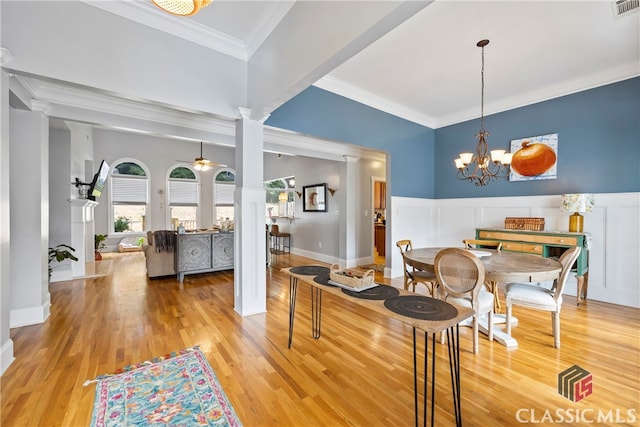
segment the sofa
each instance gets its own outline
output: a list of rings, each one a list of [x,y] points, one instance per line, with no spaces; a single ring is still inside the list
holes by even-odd
[[[147,232],[147,243],[142,245],[142,249],[145,255],[145,259],[147,274],[149,278],[172,275],[176,275],[175,266],[175,232],[166,230],[154,231]]]

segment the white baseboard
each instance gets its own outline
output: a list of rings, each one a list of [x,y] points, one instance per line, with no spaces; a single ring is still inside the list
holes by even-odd
[[[13,342],[10,338],[0,346],[0,375],[2,375],[15,359],[13,352]]]
[[[48,319],[50,312],[50,302],[48,301],[41,306],[15,310],[10,310],[10,328],[20,327],[43,323]]]
[[[73,280],[73,273],[71,265],[61,265],[57,267],[52,269],[52,273],[50,283]]]
[[[296,248],[291,248],[291,253],[316,260],[322,262],[331,264],[336,263],[340,263],[340,260],[336,257],[328,255],[300,249]]]

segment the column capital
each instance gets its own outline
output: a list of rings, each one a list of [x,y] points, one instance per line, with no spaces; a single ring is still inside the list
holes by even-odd
[[[346,155],[343,156],[343,157],[346,163],[354,163],[358,162],[360,158],[356,156]]]
[[[32,99],[31,102],[31,110],[34,111],[39,111],[45,114],[46,115],[50,112],[51,108],[51,106],[49,102],[48,102]]]
[[[9,50],[5,48],[1,47],[0,48],[0,65],[5,65],[9,63],[13,58],[13,56]]]
[[[250,120],[254,120],[263,123],[269,118],[270,114],[269,114],[258,120],[254,119],[251,118],[251,115],[252,111],[250,108],[242,107],[238,107],[238,109],[241,119]]]

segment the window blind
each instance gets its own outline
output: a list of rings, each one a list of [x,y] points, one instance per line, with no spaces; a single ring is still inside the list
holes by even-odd
[[[147,204],[148,198],[147,182],[148,182],[146,177],[120,177],[112,176],[111,181],[111,188],[112,204]]]
[[[215,183],[215,206],[234,206],[234,198],[235,184],[227,184]]]
[[[198,183],[193,181],[175,180],[169,180],[169,202],[170,206],[198,206]]]

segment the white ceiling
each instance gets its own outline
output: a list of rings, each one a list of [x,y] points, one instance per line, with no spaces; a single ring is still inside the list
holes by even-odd
[[[317,86],[427,126],[435,128],[478,117],[480,112],[480,81],[481,49],[475,46],[477,41],[485,38],[491,41],[485,49],[485,114],[502,111],[640,75],[640,13],[615,18],[611,1],[459,1],[445,0],[432,3],[316,82]],[[165,14],[146,1],[133,2],[127,6],[141,12],[133,18],[140,22],[246,60],[252,55],[295,2],[216,0],[193,18],[178,18]],[[121,3],[90,3],[119,14],[124,9]],[[131,8],[125,14],[131,18]]]
[[[393,2],[382,0],[346,2],[216,0],[193,18],[176,17],[159,10],[148,0],[82,0],[70,3],[61,2],[65,10],[77,10],[83,20],[89,9],[104,16],[117,16],[145,27],[156,29],[249,64],[247,98],[259,118],[267,114],[311,84],[434,129],[479,117],[481,49],[475,43],[484,38],[491,40],[485,51],[485,115],[580,91],[640,75],[640,13],[635,12],[615,18],[611,0],[577,1],[462,1],[454,0]],[[146,132],[169,137],[177,124],[189,123],[189,130],[180,136],[194,141],[213,141],[233,145],[233,124],[239,103],[227,100],[225,111],[204,105],[171,103],[170,98],[146,97],[133,92],[118,92],[85,79],[80,82],[59,77],[73,68],[53,68],[50,74],[31,65],[49,52],[32,53],[31,63],[25,49],[2,53],[3,67],[18,76],[25,93],[23,98],[45,101],[55,110],[51,116],[136,132],[135,117],[145,119]],[[28,32],[41,45],[48,20],[45,7],[30,8],[23,19],[39,19]],[[105,119],[83,113],[81,109],[105,113]],[[100,25],[100,20],[92,13],[90,25]],[[209,138],[200,131],[210,132],[218,137]],[[155,120],[154,130],[147,127],[150,120]],[[178,115],[193,114],[188,121]],[[22,45],[20,35],[12,43]],[[181,92],[166,91],[173,96]]]

